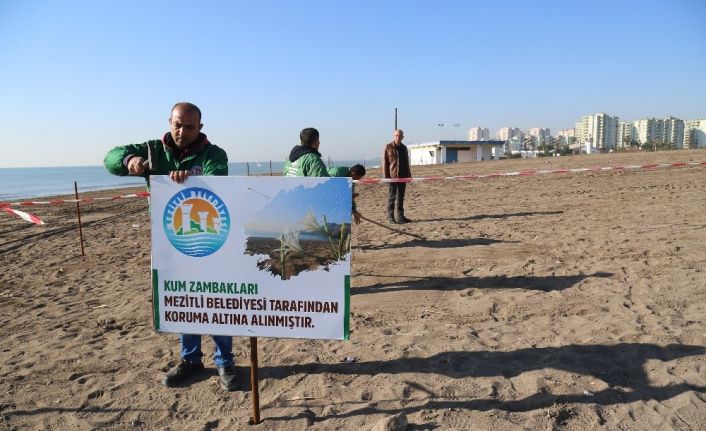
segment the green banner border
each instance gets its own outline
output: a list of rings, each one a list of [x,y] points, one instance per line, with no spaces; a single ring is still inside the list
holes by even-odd
[[[155,330],[158,331],[160,330],[160,318],[159,305],[158,282],[158,273],[157,269],[152,269],[152,301],[153,305],[152,309],[153,313],[153,325]]]
[[[345,305],[344,308],[344,340],[350,340],[350,275],[345,275],[344,280],[345,291],[344,294],[345,295],[344,300]]]

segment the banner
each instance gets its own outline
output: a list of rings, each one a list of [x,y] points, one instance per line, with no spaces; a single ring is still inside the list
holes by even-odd
[[[192,176],[182,184],[175,183],[166,176],[151,176],[152,271],[154,327],[159,331],[191,334],[324,339],[349,339],[349,322],[350,233],[352,186],[350,178],[226,177]]]

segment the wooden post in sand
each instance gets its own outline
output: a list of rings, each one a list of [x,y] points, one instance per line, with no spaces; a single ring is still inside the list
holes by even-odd
[[[78,222],[81,251],[82,256],[85,256],[84,250],[84,246],[82,234],[82,226],[81,219],[79,201],[78,203],[79,197],[77,189],[77,183],[78,182],[74,181],[75,194],[76,204],[76,209]]]
[[[270,159],[269,163],[270,171],[270,176],[273,176],[272,166],[272,162]]]
[[[253,405],[253,415],[251,418],[251,424],[256,425],[260,423],[259,393],[258,370],[257,343],[257,337],[250,337],[250,345],[251,367],[250,374]]]

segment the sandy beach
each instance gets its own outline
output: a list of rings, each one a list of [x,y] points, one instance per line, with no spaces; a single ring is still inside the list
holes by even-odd
[[[347,341],[259,339],[261,425],[250,426],[249,340],[237,337],[234,342],[242,388],[229,394],[220,389],[212,360],[213,342],[204,337],[206,376],[184,388],[162,387],[162,373],[179,361],[178,335],[155,333],[151,323],[150,230],[146,199],[105,201],[82,205],[86,256],[81,258],[73,205],[24,207],[48,223],[40,227],[0,214],[0,338],[0,430],[168,429],[173,430],[369,430],[393,415],[403,412],[412,430],[706,430],[706,166],[414,183],[407,188],[406,215],[415,222],[397,227],[425,239],[406,236],[365,221],[352,229],[351,339]],[[477,174],[496,172],[706,160],[706,150],[594,155],[413,167],[414,176]],[[358,208],[365,217],[385,224],[386,185],[358,185]],[[116,190],[85,194],[92,196],[126,193]],[[369,177],[379,176],[379,170],[369,169]]]

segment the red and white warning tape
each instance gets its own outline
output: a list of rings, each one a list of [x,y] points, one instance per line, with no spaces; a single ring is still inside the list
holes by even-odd
[[[17,210],[7,207],[2,207],[0,210],[19,217],[29,222],[33,223],[37,225],[44,225],[45,223],[40,219],[36,216],[22,211]]]
[[[68,203],[88,203],[96,201],[117,200],[127,198],[142,198],[149,197],[149,192],[139,192],[137,193],[107,197],[99,197],[78,199],[54,199],[47,201],[33,201],[11,202],[0,202],[0,210],[6,213],[17,216],[29,222],[39,225],[43,225],[46,223],[35,215],[10,208],[12,206],[52,205],[56,205]]]
[[[606,171],[647,170],[693,166],[706,165],[706,160],[699,162],[683,162],[656,164],[634,165],[622,165],[603,167],[575,168],[571,169],[538,170],[498,173],[451,176],[442,176],[403,178],[394,179],[390,178],[379,178],[361,179],[353,182],[361,184],[394,183],[406,183],[424,181],[445,180],[476,179],[500,177],[527,176],[568,173],[576,173]]]
[[[55,205],[67,203],[90,203],[96,201],[118,200],[128,198],[145,198],[150,196],[150,192],[140,192],[125,195],[106,197],[99,197],[76,199],[54,199],[47,201],[32,201],[10,202],[0,202],[0,208],[12,206],[21,206],[44,205]]]
[[[355,180],[354,183],[365,184],[392,183],[407,183],[425,181],[478,179],[500,177],[533,176],[538,175],[572,173],[639,170],[648,170],[694,166],[706,166],[706,161],[699,162],[684,162],[638,165],[622,165],[602,167],[544,170],[535,170],[499,173],[462,175],[456,176],[435,176],[393,179],[385,178],[375,178]],[[44,222],[34,215],[9,208],[13,206],[52,205],[71,203],[87,203],[98,201],[116,200],[130,198],[145,198],[150,196],[150,192],[140,192],[117,196],[74,199],[55,199],[44,201],[0,202],[0,210],[20,217],[28,221],[42,226]]]

